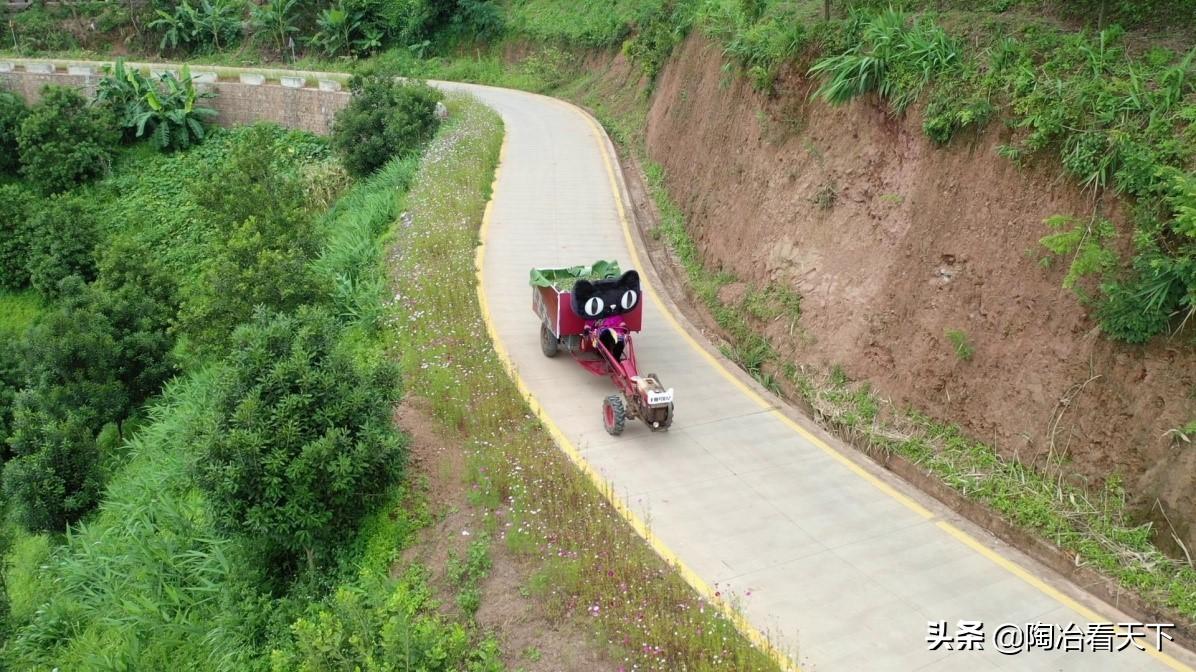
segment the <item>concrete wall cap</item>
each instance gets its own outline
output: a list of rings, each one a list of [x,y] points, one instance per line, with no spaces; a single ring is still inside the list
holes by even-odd
[[[305,77],[289,76],[281,76],[280,81],[281,85],[288,88],[303,88],[305,83]]]
[[[338,92],[342,90],[342,86],[339,81],[326,79],[320,79],[318,83],[320,91],[331,92]]]
[[[262,85],[265,81],[265,75],[258,73],[240,73],[239,80],[242,84],[255,85]]]
[[[25,70],[30,73],[37,74],[52,74],[55,69],[53,63],[43,62],[28,62],[25,66]]]

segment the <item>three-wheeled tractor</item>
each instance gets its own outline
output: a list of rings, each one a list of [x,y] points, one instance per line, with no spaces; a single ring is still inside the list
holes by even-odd
[[[633,270],[617,275],[617,265],[591,266],[565,269],[532,269],[533,310],[541,321],[540,338],[542,353],[553,358],[562,350],[569,352],[579,364],[594,375],[610,377],[618,392],[605,397],[602,405],[604,428],[612,435],[622,434],[627,419],[640,419],[653,431],[664,431],[672,424],[674,390],[665,388],[656,374],[639,375],[632,334],[641,330],[643,317],[642,296],[638,273]],[[594,268],[610,270],[595,273]]]

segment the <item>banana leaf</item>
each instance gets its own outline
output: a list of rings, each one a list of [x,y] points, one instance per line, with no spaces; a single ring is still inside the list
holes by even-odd
[[[621,273],[618,261],[599,260],[588,266],[576,266],[565,268],[545,268],[541,269],[533,268],[530,273],[530,282],[531,286],[548,287],[555,287],[559,289],[571,289],[575,282],[580,279],[595,280],[618,277]]]

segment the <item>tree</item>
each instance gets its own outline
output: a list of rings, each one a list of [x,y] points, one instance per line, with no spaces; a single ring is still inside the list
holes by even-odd
[[[300,30],[295,23],[296,4],[298,0],[268,0],[263,4],[252,6],[252,20],[255,31],[269,37],[278,53],[285,56],[289,39]]]
[[[98,239],[96,218],[88,202],[79,197],[60,195],[44,201],[28,220],[26,234],[28,242],[28,271],[30,283],[42,296],[51,299],[58,297],[60,281],[70,276],[77,276],[87,281],[95,279],[96,267],[94,254]]]
[[[104,423],[122,420],[129,408],[129,396],[117,375],[122,367],[118,338],[108,317],[99,310],[94,292],[75,275],[62,281],[59,306],[46,314],[28,332],[22,348],[27,386],[37,396],[37,406],[56,418],[65,418],[69,413],[89,428],[97,431]]]
[[[250,319],[257,307],[286,312],[317,299],[323,291],[309,265],[319,249],[314,220],[307,210],[308,200],[303,178],[284,157],[284,149],[269,126],[251,128],[248,137],[234,149],[228,159],[194,184],[191,192],[219,232],[196,281],[184,287],[179,322],[198,352],[221,353],[235,328]]]
[[[15,94],[7,91],[0,90],[0,174],[15,173],[19,167],[18,154],[17,135],[20,125],[28,113],[28,109],[21,98]]]
[[[441,93],[422,83],[398,83],[390,73],[368,71],[356,75],[349,81],[353,96],[348,106],[337,113],[332,132],[332,144],[341,156],[346,169],[353,175],[365,176],[373,173],[393,157],[414,152],[433,135],[438,123],[435,113],[436,106],[442,97]]]
[[[117,358],[118,368],[116,376],[125,388],[131,404],[138,405],[160,390],[163,384],[178,371],[173,351],[175,339],[171,326],[178,309],[177,292],[174,280],[164,270],[150,251],[128,239],[118,237],[110,243],[99,265],[99,279],[91,289],[93,303],[97,311],[105,317],[114,330],[118,351]]]
[[[382,494],[399,475],[405,448],[389,419],[398,391],[397,371],[389,362],[365,364],[352,360],[339,344],[340,328],[335,319],[323,311],[305,308],[294,315],[272,315],[261,310],[252,323],[237,330],[234,353],[224,362],[224,374],[215,403],[216,423],[199,447],[196,478],[208,496],[221,527],[262,543],[262,550],[276,570],[291,571],[305,558],[310,569],[356,528],[372,499]]]
[[[30,194],[17,184],[0,185],[0,289],[11,291],[19,291],[29,285],[28,261],[30,244],[27,220],[33,200]]]
[[[60,531],[94,507],[98,500],[102,485],[99,464],[99,454],[94,433],[83,420],[69,413],[61,417],[39,405],[33,392],[24,392],[18,399],[14,412],[14,429],[9,441],[15,456],[4,465],[3,490],[18,521],[31,531]]]
[[[17,142],[22,174],[45,193],[60,192],[97,177],[105,172],[110,164],[119,136],[112,114],[102,107],[90,106],[82,95],[73,89],[65,87],[47,86],[43,91],[43,97],[22,121],[17,134]]]

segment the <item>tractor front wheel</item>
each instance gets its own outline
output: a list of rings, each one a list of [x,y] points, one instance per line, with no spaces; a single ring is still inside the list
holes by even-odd
[[[626,410],[622,398],[618,395],[610,395],[603,400],[603,417],[605,430],[612,436],[620,435],[624,429],[626,418]]]
[[[543,355],[550,358],[557,356],[559,346],[559,340],[546,325],[542,321],[540,331],[540,342]]]

